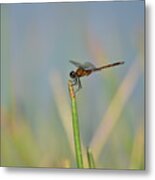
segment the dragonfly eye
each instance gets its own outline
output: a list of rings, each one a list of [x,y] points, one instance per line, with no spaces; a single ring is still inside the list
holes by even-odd
[[[73,71],[70,72],[70,77],[74,79],[76,77],[76,73]]]

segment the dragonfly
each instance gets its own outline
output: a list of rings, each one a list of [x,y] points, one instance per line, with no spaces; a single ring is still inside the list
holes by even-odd
[[[68,61],[75,66],[77,67],[76,71],[71,71],[69,75],[70,75],[70,77],[72,80],[72,84],[73,86],[77,86],[77,88],[76,92],[78,92],[82,87],[80,79],[81,77],[88,76],[94,72],[100,71],[104,69],[116,66],[123,64],[124,64],[124,61],[121,61],[105,65],[101,66],[102,67],[97,67],[91,63],[90,62],[86,62],[82,64],[78,62],[72,60]]]

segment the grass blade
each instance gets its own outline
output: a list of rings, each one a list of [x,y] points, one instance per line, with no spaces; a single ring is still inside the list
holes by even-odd
[[[78,114],[77,110],[76,97],[73,86],[72,87],[72,83],[70,80],[68,83],[69,93],[71,100],[72,117],[72,121],[73,131],[74,136],[75,152],[76,156],[77,168],[83,168],[83,160],[81,147],[80,132],[79,127]]]
[[[89,168],[91,168],[91,169],[95,168],[95,164],[92,152],[90,148],[88,146],[87,151],[87,156]]]

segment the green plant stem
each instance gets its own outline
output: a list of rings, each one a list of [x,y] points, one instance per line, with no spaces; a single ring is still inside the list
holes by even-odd
[[[87,156],[89,168],[95,168],[95,164],[92,152],[90,148],[88,146],[87,151]]]
[[[81,146],[80,134],[79,125],[78,114],[77,110],[76,97],[74,90],[74,88],[71,81],[69,80],[68,84],[70,99],[71,97],[71,102],[72,116],[72,120],[73,132],[74,138],[75,152],[76,156],[77,168],[83,168],[83,160]]]

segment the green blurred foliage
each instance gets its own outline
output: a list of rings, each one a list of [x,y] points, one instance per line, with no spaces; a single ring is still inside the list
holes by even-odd
[[[129,70],[133,68],[134,62],[138,62],[137,71],[137,80],[130,79],[131,84],[124,85],[123,95],[127,93],[127,100],[120,110],[120,114],[115,123],[111,121],[113,126],[112,130],[108,133],[106,140],[98,154],[95,163],[96,168],[111,169],[144,169],[145,162],[144,153],[144,62],[144,43],[143,20],[144,22],[143,2],[133,2],[125,4],[120,3],[114,4],[87,3],[51,4],[21,5],[23,4],[1,5],[1,45],[1,91],[1,166],[33,167],[76,168],[72,138],[70,134],[71,128],[70,103],[68,95],[67,83],[69,71],[74,67],[68,64],[69,59],[83,59],[82,61],[92,60],[94,64],[100,65],[119,60],[119,57],[126,62],[123,66],[98,73],[82,80],[82,90],[78,93],[77,98],[82,143],[84,148],[90,145],[94,136],[96,135],[101,122],[104,122],[104,117],[115,97],[125,78],[130,78]],[[118,107],[120,107],[123,100],[121,98],[116,100],[116,105],[115,112],[110,113],[117,114]],[[93,155],[96,156],[97,142],[92,142],[95,147],[91,147]],[[130,86],[134,88],[128,93]],[[112,125],[107,123],[106,128]]]

